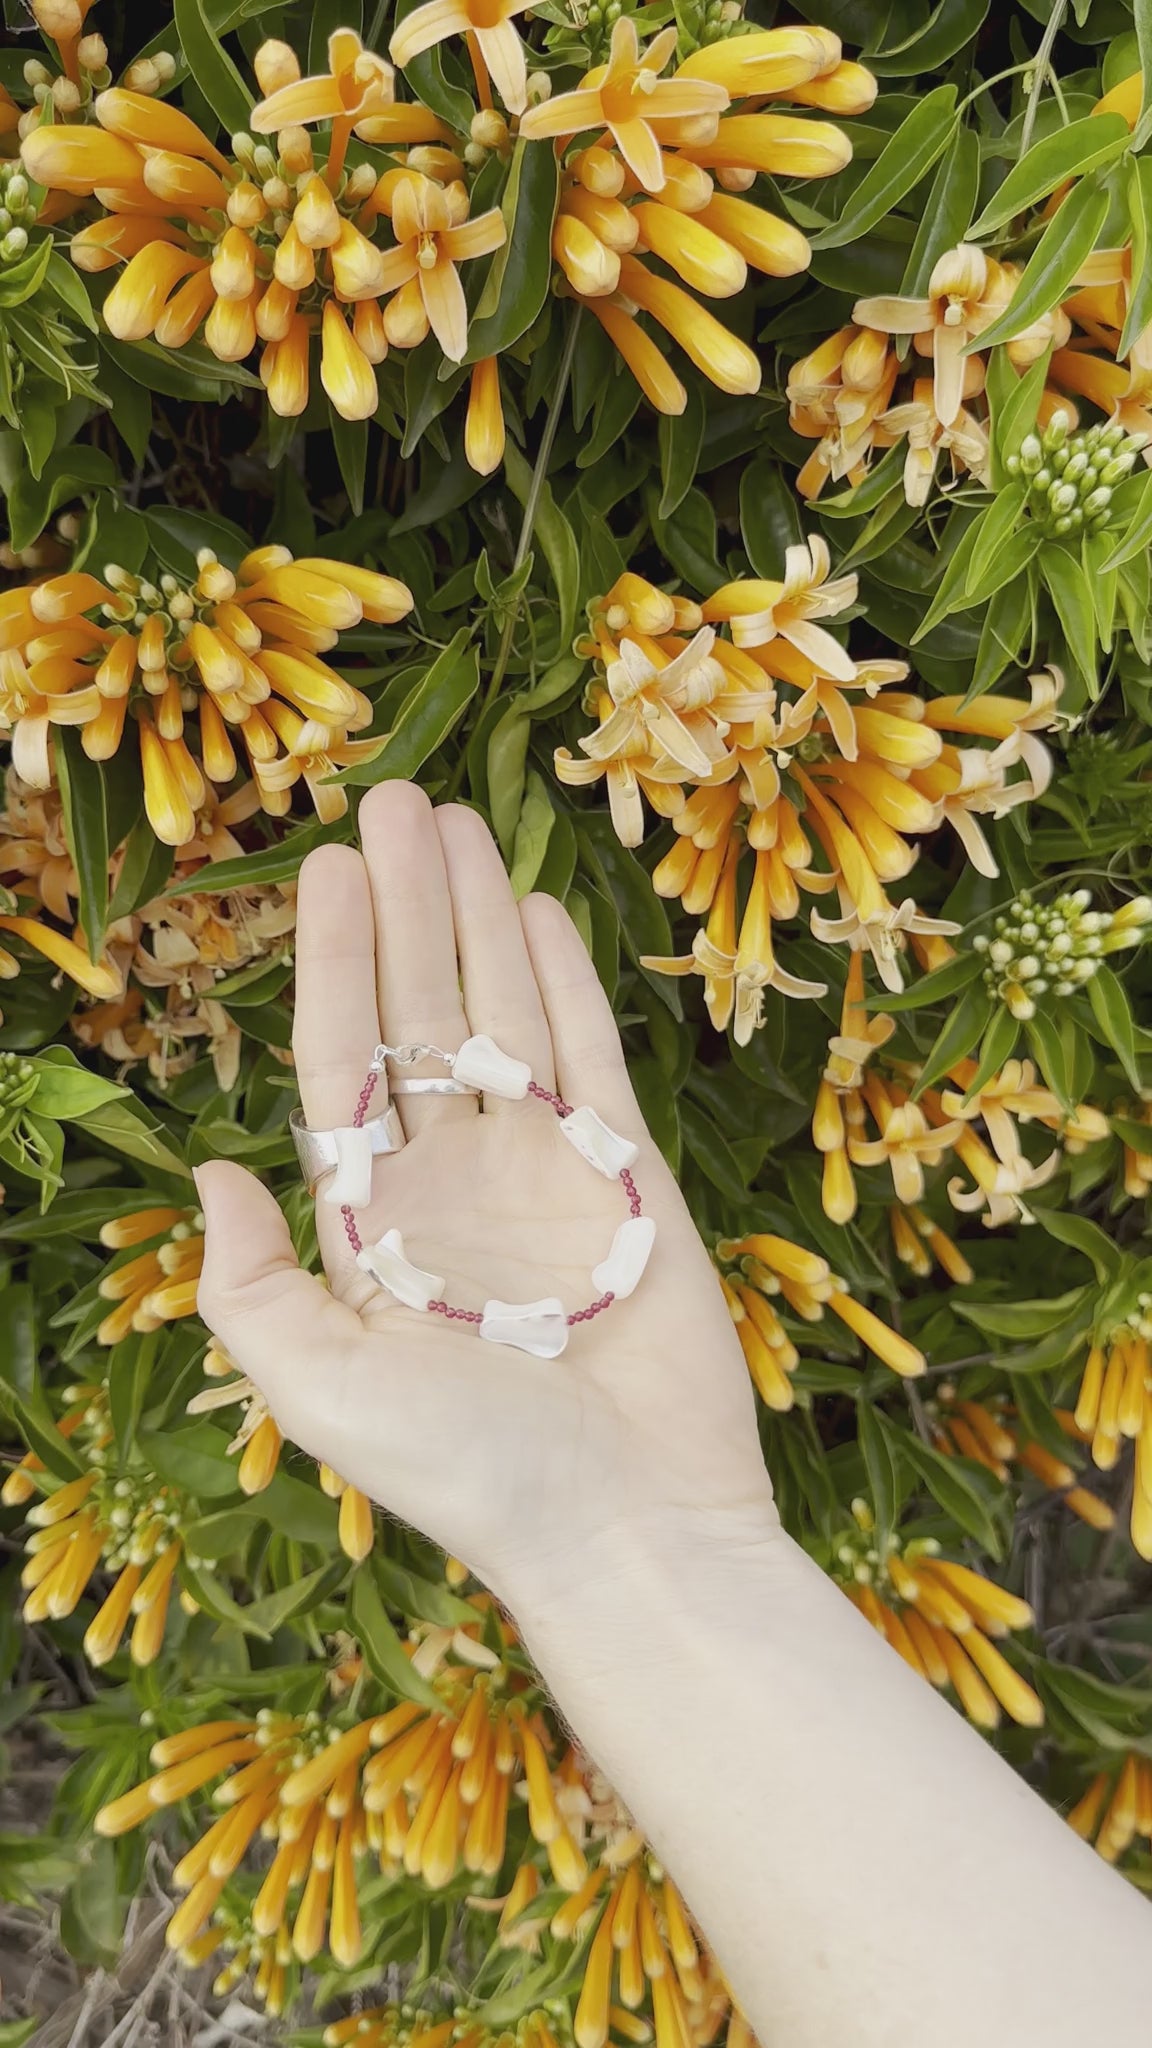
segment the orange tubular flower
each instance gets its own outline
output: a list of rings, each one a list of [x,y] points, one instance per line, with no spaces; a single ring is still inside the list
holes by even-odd
[[[790,1373],[798,1362],[775,1309],[764,1315],[771,1298],[779,1296],[790,1311],[805,1322],[821,1321],[827,1307],[840,1317],[867,1348],[900,1377],[917,1377],[927,1369],[923,1353],[848,1294],[846,1286],[821,1256],[769,1233],[753,1233],[739,1240],[720,1241],[715,1254],[730,1309],[756,1384],[771,1407],[791,1407],[791,1390],[781,1388],[775,1374],[767,1374],[767,1386],[776,1386],[776,1399],[760,1384],[768,1363],[761,1354],[764,1346],[778,1354],[776,1363]],[[744,1318],[751,1320],[751,1331],[744,1331]]]
[[[59,575],[32,587],[25,604],[11,609],[0,654],[0,725],[12,729],[14,760],[24,782],[47,789],[52,775],[46,739],[52,724],[77,723],[85,753],[99,761],[117,752],[126,729],[138,735],[145,810],[157,838],[179,849],[193,842],[213,784],[230,784],[238,769],[231,733],[242,739],[265,809],[282,812],[295,782],[304,777],[322,814],[334,818],[347,808],[344,790],[323,783],[334,767],[376,752],[384,740],[353,741],[348,736],[371,722],[371,702],[321,659],[344,629],[360,622],[395,623],[412,607],[406,585],[375,571],[322,557],[295,562],[287,549],[272,547],[252,551],[233,572],[203,549],[190,585],[168,574],[155,581],[110,565],[105,583],[87,575]],[[106,997],[121,992],[121,980],[89,966],[87,979],[75,974],[90,993]],[[44,654],[45,627],[58,627],[73,636],[72,652]],[[31,941],[55,959],[66,942],[46,930]],[[198,757],[187,745],[186,726],[199,738]],[[57,960],[73,973],[78,963],[68,955]]]
[[[1140,1836],[1152,1845],[1152,1764],[1134,1752],[1127,1752],[1117,1769],[1113,1766],[1097,1773],[1065,1818],[1080,1838],[1093,1843],[1098,1854],[1107,1862],[1116,1863]]]
[[[872,1541],[873,1517],[866,1501],[851,1504],[856,1525],[836,1550],[836,1565],[843,1589],[865,1617],[917,1674],[941,1689],[951,1687],[967,1717],[986,1731],[998,1727],[1003,1713],[1018,1725],[1035,1728],[1044,1724],[1043,1702],[996,1645],[1012,1631],[1029,1627],[1034,1617],[1027,1603],[966,1566],[940,1558],[935,1540],[904,1543],[896,1536],[882,1559]]]
[[[1074,1427],[1081,1440],[1090,1442],[1092,1460],[1100,1470],[1109,1470],[1117,1465],[1125,1439],[1135,1444],[1130,1529],[1132,1544],[1142,1559],[1152,1559],[1152,1351],[1140,1317],[1141,1327],[1117,1326],[1105,1340],[1093,1343],[1085,1363],[1074,1415]]]
[[[29,1623],[72,1615],[97,1572],[107,1572],[112,1582],[83,1638],[88,1661],[100,1667],[114,1658],[130,1625],[131,1661],[141,1666],[153,1663],[163,1643],[173,1583],[182,1550],[181,1524],[186,1511],[182,1496],[143,1467],[136,1456],[123,1465],[116,1452],[106,1388],[83,1386],[68,1390],[69,1405],[57,1428],[80,1468],[78,1477],[53,1486],[27,1515],[32,1531],[25,1544],[27,1559],[20,1578],[27,1595],[22,1613]],[[49,1482],[39,1459],[27,1461],[5,1487],[5,1504],[19,1504]]]

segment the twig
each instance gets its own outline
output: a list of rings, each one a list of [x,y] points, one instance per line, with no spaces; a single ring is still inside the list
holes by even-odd
[[[1053,0],[1052,10],[1035,58],[1035,72],[1022,124],[1018,158],[1023,157],[1030,146],[1045,80],[1049,72],[1052,52],[1066,13],[1067,0]]]
[[[559,365],[556,384],[540,443],[526,500],[512,568],[513,574],[522,567],[530,548],[540,497],[547,478],[547,472],[565,398],[581,322],[582,309],[578,306],[574,314]],[[512,602],[494,667],[481,704],[481,714],[498,694],[511,654],[515,630],[521,606],[522,593],[518,593]]]

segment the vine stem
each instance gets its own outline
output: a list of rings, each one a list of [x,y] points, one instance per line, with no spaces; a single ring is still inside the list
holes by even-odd
[[[521,526],[512,568],[513,574],[523,566],[531,544],[540,497],[546,481],[548,468],[570,377],[583,309],[578,306],[573,317],[558,369],[556,385],[546,420],[523,510]],[[523,595],[518,592],[512,602],[491,675],[480,708],[482,714],[496,697],[502,684],[510,658]]]
[[[1067,0],[1055,0],[1035,60],[1035,73],[1021,129],[1018,159],[1025,155],[1030,145],[1045,79],[1049,70],[1052,52],[1067,10]]]

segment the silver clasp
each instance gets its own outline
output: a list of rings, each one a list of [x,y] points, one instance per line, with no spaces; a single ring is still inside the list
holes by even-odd
[[[433,1045],[421,1043],[390,1046],[382,1043],[376,1046],[369,1069],[378,1074],[384,1071],[385,1063],[389,1061],[399,1066],[411,1066],[425,1058],[436,1058],[449,1067],[453,1064],[454,1056]]]

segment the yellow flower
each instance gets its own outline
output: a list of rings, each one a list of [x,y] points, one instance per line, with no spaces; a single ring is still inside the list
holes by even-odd
[[[681,74],[669,80],[659,76],[676,48],[677,32],[666,28],[641,52],[633,18],[623,14],[614,22],[608,62],[589,71],[579,88],[539,103],[522,114],[519,133],[530,140],[576,134],[595,127],[606,127],[626,164],[646,191],[657,194],[664,189],[665,171],[657,124],[719,116],[729,105],[729,93],[722,84]]]
[[[106,999],[120,994],[123,987],[122,974],[107,954],[95,962],[76,938],[70,938],[35,917],[3,913],[0,917],[0,933],[7,933],[29,946],[94,997]],[[0,978],[12,978],[19,970],[19,963],[6,947],[0,946]]]
[[[1141,1835],[1152,1844],[1152,1764],[1135,1752],[1128,1751],[1119,1766],[1098,1772],[1066,1816],[1069,1825],[1086,1841],[1093,1842],[1097,1852],[1105,1861],[1115,1864]]]
[[[452,361],[462,361],[467,347],[467,307],[455,264],[493,252],[505,239],[504,215],[494,208],[469,220],[467,196],[461,184],[444,187],[424,176],[406,175],[397,180],[391,195],[391,218],[397,246],[383,255],[381,290],[394,291],[409,284],[418,286],[427,330],[430,326],[444,354]],[[386,307],[383,321],[389,338],[410,346],[409,340],[389,331],[389,311]]]
[[[527,104],[527,67],[523,43],[513,25],[513,18],[526,10],[530,0],[427,0],[409,13],[393,32],[389,48],[393,62],[403,70],[415,57],[456,33],[466,36],[477,68],[477,85],[486,84],[486,70],[510,113],[523,115]]]
[[[1003,309],[1005,303],[1000,267],[975,245],[963,244],[939,258],[930,276],[925,299],[882,296],[861,299],[853,308],[853,320],[858,324],[892,334],[928,337],[933,358],[935,415],[943,428],[951,427],[961,408],[965,374],[965,349]]]
[[[256,134],[276,133],[288,127],[332,121],[335,137],[343,134],[345,147],[350,127],[389,106],[393,98],[393,71],[376,53],[365,50],[358,35],[350,27],[335,30],[328,39],[329,72],[302,78],[292,52],[283,44],[275,44],[275,69],[281,81],[253,108],[248,124]],[[330,155],[326,168],[326,180],[333,189],[343,168],[343,146],[337,158]],[[261,52],[256,53],[255,66],[261,85]]]
[[[1028,1604],[968,1567],[939,1557],[936,1542],[918,1540],[904,1545],[898,1536],[882,1560],[871,1542],[871,1514],[863,1501],[852,1503],[858,1526],[843,1542],[836,1553],[843,1589],[859,1610],[917,1674],[940,1689],[952,1688],[968,1718],[987,1731],[998,1726],[1003,1712],[1018,1725],[1035,1728],[1044,1724],[1042,1701],[996,1645],[1011,1631],[1029,1627],[1034,1617]]]
[[[811,536],[808,542],[786,548],[784,582],[745,580],[723,586],[706,601],[703,609],[706,620],[731,623],[734,645],[751,648],[767,645],[779,635],[830,679],[854,681],[858,669],[839,642],[815,621],[839,614],[855,602],[859,580],[853,575],[831,579],[831,559],[827,544],[821,536]]]
[[[1152,1559],[1152,1353],[1143,1326],[1145,1317],[1138,1317],[1139,1328],[1116,1327],[1105,1340],[1093,1344],[1085,1364],[1074,1415],[1075,1428],[1083,1438],[1090,1439],[1092,1460],[1100,1470],[1110,1470],[1118,1463],[1122,1441],[1131,1439],[1135,1446],[1130,1531],[1134,1548],[1143,1559]]]
[[[499,366],[496,358],[485,358],[477,362],[472,370],[465,426],[465,451],[470,467],[479,474],[488,475],[498,468],[503,459],[505,444],[505,429],[500,390]]]

